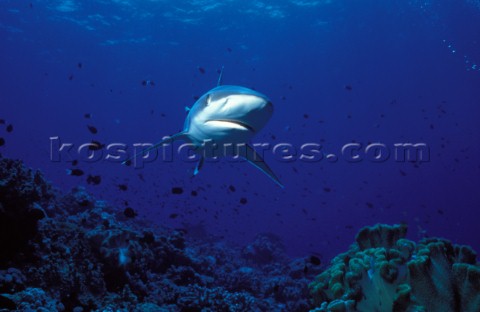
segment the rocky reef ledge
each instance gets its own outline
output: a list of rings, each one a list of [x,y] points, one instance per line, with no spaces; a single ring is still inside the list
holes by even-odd
[[[467,312],[480,312],[480,266],[476,259],[476,254],[470,247],[452,244],[449,240],[434,238],[426,238],[417,243],[404,238],[407,231],[406,225],[397,225],[391,226],[379,224],[375,226],[363,228],[356,236],[356,241],[347,252],[339,255],[332,260],[330,267],[318,276],[309,286],[317,308],[312,311],[326,311],[403,311],[419,312],[423,311],[448,312],[458,311]]]

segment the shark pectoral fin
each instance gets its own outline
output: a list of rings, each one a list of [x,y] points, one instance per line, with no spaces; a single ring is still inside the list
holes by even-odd
[[[195,168],[193,175],[195,176],[199,173],[203,166],[204,162],[204,157],[202,156],[200,156],[200,158]]]
[[[259,154],[249,145],[247,145],[246,148],[246,158],[249,162],[250,163],[259,169],[272,179],[274,182],[282,188],[284,188],[284,186]]]
[[[173,142],[177,140],[184,140],[189,141],[188,135],[184,132],[180,132],[173,135],[162,140],[150,147],[145,149],[131,157],[126,160],[122,162],[122,165],[127,165],[132,159],[136,159],[140,156],[144,157],[143,156],[150,151],[155,149],[164,144],[172,143]]]

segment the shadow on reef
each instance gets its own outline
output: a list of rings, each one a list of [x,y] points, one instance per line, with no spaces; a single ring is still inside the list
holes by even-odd
[[[480,312],[480,269],[475,252],[468,247],[455,245],[446,240],[429,238],[416,243],[406,239],[406,225],[379,225],[362,229],[350,249],[334,258],[328,268],[323,268],[318,257],[290,259],[286,256],[281,241],[273,234],[261,234],[250,244],[241,248],[228,246],[223,242],[205,238],[195,240],[184,231],[158,227],[152,230],[137,220],[126,220],[121,211],[93,198],[80,186],[65,195],[50,187],[39,172],[27,168],[19,161],[0,158],[0,311],[131,311],[233,311],[332,311],[455,311]]]
[[[357,235],[355,244],[345,253],[339,255],[332,260],[330,267],[318,276],[310,285],[311,292],[318,307],[314,311],[421,311],[450,312],[454,311],[471,312],[480,312],[480,265],[476,261],[476,254],[470,247],[455,245],[446,239],[428,238],[416,243],[406,239],[407,225],[379,225],[363,228]]]

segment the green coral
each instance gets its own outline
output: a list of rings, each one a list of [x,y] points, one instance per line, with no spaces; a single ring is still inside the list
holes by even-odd
[[[330,267],[319,275],[309,286],[314,302],[317,307],[314,311],[377,311],[381,312],[402,311],[464,311],[469,312],[480,311],[480,266],[476,261],[476,254],[470,247],[455,245],[445,239],[424,239],[417,244],[405,238],[407,231],[406,225],[379,225],[363,228],[356,237],[356,243],[351,246],[347,252],[339,255],[332,260]]]

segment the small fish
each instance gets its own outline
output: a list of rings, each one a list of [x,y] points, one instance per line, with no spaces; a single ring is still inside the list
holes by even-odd
[[[174,219],[178,217],[180,215],[176,213],[173,213],[169,215],[169,218]]]
[[[173,187],[171,191],[173,193],[171,194],[179,195],[183,193],[183,188],[179,187]]]
[[[351,85],[345,85],[345,89],[349,91],[351,91],[353,89]]]
[[[85,113],[84,116],[84,118],[89,119],[91,119],[92,115],[91,113]]]
[[[155,86],[155,82],[151,80],[144,80],[140,83],[144,86],[153,86],[151,87]]]
[[[0,137],[0,147],[4,145],[5,145],[5,139],[2,137]]]
[[[310,255],[310,263],[316,266],[320,265],[321,263],[320,257],[319,259],[317,256],[312,255],[311,257]]]
[[[133,208],[129,207],[125,208],[123,213],[125,217],[130,218],[134,218],[138,215],[137,214]]]
[[[13,130],[13,126],[14,125],[10,124],[6,127],[6,131],[9,133],[11,133]]]
[[[98,132],[97,128],[93,126],[89,125],[87,127],[89,131],[93,134],[97,134]]]
[[[244,197],[243,196],[240,200],[240,203],[243,205],[247,204],[247,199]]]
[[[206,70],[202,67],[198,67],[198,69],[201,74],[205,74],[206,72]]]
[[[99,175],[88,175],[87,180],[86,180],[88,184],[97,185],[101,183],[101,176]]]
[[[126,191],[128,190],[128,186],[125,184],[119,184],[118,187],[121,191]]]
[[[78,68],[81,69],[83,68],[83,64],[80,62],[78,62],[77,65]]]
[[[66,169],[67,174],[73,176],[82,176],[84,173],[84,171],[80,169]]]

